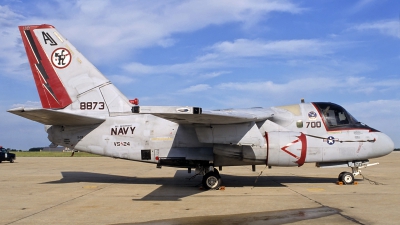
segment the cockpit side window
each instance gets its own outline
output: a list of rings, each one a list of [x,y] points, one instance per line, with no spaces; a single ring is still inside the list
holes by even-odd
[[[347,118],[346,113],[340,110],[336,109],[328,109],[324,115],[329,126],[335,126],[349,124],[349,120]]]
[[[356,122],[351,115],[347,113],[347,111],[342,107],[338,105],[331,103],[316,103],[322,115],[325,119],[327,126],[331,127],[335,127],[340,126],[352,124]]]
[[[313,102],[313,104],[319,112],[322,119],[325,125],[327,130],[331,130],[332,131],[336,130],[351,129],[367,129],[371,131],[377,131],[377,130],[359,122],[341,106],[333,103],[327,102]]]

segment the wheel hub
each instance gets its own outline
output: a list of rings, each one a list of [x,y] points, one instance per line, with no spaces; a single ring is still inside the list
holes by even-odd
[[[207,180],[207,184],[210,188],[214,188],[218,182],[217,178],[212,176],[210,177],[208,177]]]
[[[348,183],[350,183],[352,181],[352,177],[350,175],[346,175],[344,178],[344,180]]]

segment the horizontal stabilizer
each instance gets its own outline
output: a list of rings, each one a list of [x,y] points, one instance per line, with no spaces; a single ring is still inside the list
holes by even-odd
[[[46,109],[30,108],[25,108],[22,107],[14,109],[8,110],[8,112],[12,113],[31,120],[41,123],[45,125],[69,125],[73,126],[86,125],[98,124],[103,122],[106,120],[104,119],[91,117],[80,115],[68,113],[57,110]]]
[[[180,124],[232,124],[248,122],[253,122],[264,121],[273,117],[274,112],[268,109],[259,108],[247,109],[223,110],[203,111],[202,108],[196,107],[189,107],[167,106],[135,106],[131,109],[133,113],[146,114],[150,114]]]

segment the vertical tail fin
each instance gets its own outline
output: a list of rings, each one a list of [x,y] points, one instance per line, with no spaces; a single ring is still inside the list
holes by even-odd
[[[82,114],[88,114],[92,112],[113,114],[123,112],[130,111],[131,105],[126,97],[103,75],[66,39],[51,25],[31,25],[27,26],[19,26],[19,28],[31,68],[39,95],[43,108],[52,109],[64,109],[85,111]]]

